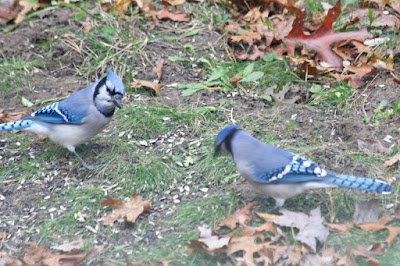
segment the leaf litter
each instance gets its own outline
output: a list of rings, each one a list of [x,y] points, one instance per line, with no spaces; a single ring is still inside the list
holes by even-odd
[[[101,218],[105,225],[112,225],[117,219],[124,218],[126,222],[134,223],[139,215],[151,208],[151,203],[144,201],[134,193],[131,197],[130,201],[125,203],[121,201],[111,198],[111,197],[101,202],[101,207],[110,207],[115,211]]]
[[[0,265],[39,265],[60,266],[58,265],[73,266],[78,265],[82,263],[85,259],[89,257],[93,251],[93,249],[87,253],[83,253],[80,251],[68,252],[52,251],[48,251],[45,245],[36,248],[36,244],[37,243],[33,242],[22,249],[18,258],[12,258],[6,255],[7,254],[0,253]]]
[[[229,256],[234,258],[236,263],[248,265],[260,264],[265,265],[354,265],[352,260],[351,255],[364,257],[372,265],[379,265],[379,261],[374,256],[383,254],[384,247],[383,243],[379,242],[368,246],[364,245],[359,245],[349,250],[343,257],[336,253],[333,247],[329,248],[326,244],[329,233],[328,229],[340,233],[346,233],[356,228],[366,231],[375,231],[388,230],[389,234],[385,241],[390,248],[400,232],[400,228],[388,224],[394,220],[389,217],[376,218],[380,211],[377,200],[372,200],[365,203],[361,203],[356,209],[353,219],[361,222],[357,224],[351,221],[347,224],[330,224],[326,227],[319,206],[308,213],[294,212],[282,208],[278,211],[282,214],[276,215],[267,213],[251,212],[254,202],[248,204],[220,222],[217,227],[227,227],[232,231],[227,234],[220,234],[205,227],[199,227],[200,237],[188,243],[188,247],[195,252],[205,252],[215,256]],[[262,219],[271,225],[262,229],[263,225],[259,226]],[[395,215],[400,217],[400,208],[396,208]],[[292,237],[298,241],[296,244],[288,240]],[[292,228],[289,231],[283,228]],[[378,210],[370,210],[373,208]],[[371,222],[363,222],[367,220]]]
[[[297,212],[292,212],[282,208],[279,211],[283,214],[278,216],[266,213],[262,213],[256,212],[254,216],[251,212],[254,202],[244,207],[226,218],[217,225],[220,227],[227,227],[232,231],[227,235],[221,235],[209,229],[199,227],[200,234],[200,238],[190,241],[188,247],[197,252],[211,252],[233,257],[237,263],[252,264],[275,265],[279,263],[287,265],[297,265],[306,259],[311,260],[328,260],[333,263],[340,260],[340,256],[335,254],[326,259],[324,254],[325,250],[317,250],[316,243],[318,241],[322,244],[325,242],[329,232],[323,225],[323,219],[319,208],[312,210],[309,215]],[[296,238],[299,242],[295,244],[290,244],[289,237],[283,230],[284,227],[297,228]],[[313,257],[306,257],[309,255],[316,255]]]
[[[221,28],[227,37],[227,41],[233,44],[240,42],[245,45],[245,49],[236,53],[237,58],[243,60],[258,60],[268,53],[279,50],[278,57],[282,58],[286,57],[290,59],[291,64],[297,68],[299,75],[307,75],[311,77],[328,73],[338,81],[349,80],[349,85],[358,89],[362,84],[362,78],[366,75],[375,71],[383,71],[390,72],[396,81],[398,79],[392,66],[393,51],[390,51],[388,57],[384,58],[379,55],[383,52],[379,49],[373,49],[363,44],[374,36],[367,31],[368,21],[364,21],[365,14],[357,13],[358,10],[366,11],[372,10],[372,15],[375,23],[374,27],[389,28],[399,21],[398,15],[394,17],[383,14],[379,6],[388,3],[375,1],[378,7],[366,9],[351,9],[347,7],[352,15],[348,22],[341,31],[334,31],[332,25],[342,13],[340,0],[327,12],[325,18],[313,13],[310,21],[306,23],[307,11],[302,11],[304,1],[253,1],[249,3],[242,0],[228,1],[228,7],[235,20],[230,20]],[[362,29],[349,31],[344,31],[349,25],[356,25]],[[390,8],[397,12],[397,6],[388,4]],[[296,52],[300,52],[300,58]]]
[[[286,213],[286,218],[271,218],[265,218],[264,221],[276,219],[275,225],[297,228],[299,231],[295,238],[300,242],[307,245],[299,245],[283,246],[280,240],[288,238],[282,232],[282,230],[276,230],[271,221],[258,226],[247,225],[255,219],[251,217],[250,211],[253,206],[252,204],[243,210],[239,210],[235,217],[229,217],[222,222],[219,226],[227,226],[232,230],[236,229],[238,223],[243,236],[227,236],[219,235],[209,229],[199,227],[201,237],[198,239],[203,249],[208,249],[208,251],[213,251],[221,249],[226,251],[220,251],[235,256],[239,261],[270,262],[276,263],[282,260],[286,260],[295,264],[301,261],[307,261],[311,260],[320,261],[325,261],[330,257],[334,257],[334,261],[339,261],[339,257],[336,253],[335,256],[327,255],[330,251],[324,250],[320,253],[315,253],[316,241],[324,241],[322,235],[322,230],[315,235],[313,239],[298,237],[302,231],[313,231],[312,224],[324,226],[318,222],[322,219],[319,209],[319,217],[316,210],[311,211],[310,215],[290,212]],[[266,28],[255,26],[258,34],[255,38],[251,38],[245,42],[245,37],[241,41],[253,46],[253,54],[246,60],[256,60],[262,57],[268,48],[257,46],[256,43],[260,40],[259,36],[267,37],[269,33],[262,31]],[[364,230],[371,231],[387,230],[391,233],[386,241],[390,246],[396,238],[399,230],[386,224],[390,222],[386,220],[383,225],[369,225],[374,223],[367,224],[359,228]],[[373,67],[366,63],[362,66],[355,67],[351,65],[347,66],[347,69],[361,77],[371,72]],[[370,252],[378,254],[382,247],[375,243],[374,247],[357,247],[357,251],[353,251],[353,255]],[[390,59],[374,58],[374,67],[382,66],[381,68],[391,72],[392,69]],[[331,50],[337,51],[344,60],[347,55],[347,60],[353,58],[346,51],[343,44],[336,46]],[[110,202],[103,201],[101,206],[117,207],[124,203],[109,198]],[[127,212],[121,211],[121,213],[111,219],[112,223],[119,218],[125,217],[128,222],[129,220]],[[295,219],[297,223],[293,224],[290,218],[293,214],[301,216],[299,220]],[[156,72],[158,79],[161,79],[162,67],[157,66],[159,68]],[[270,41],[282,40],[285,39],[276,35]],[[350,42],[362,48],[362,43]],[[41,248],[31,251],[41,253]],[[257,213],[257,217],[264,217],[263,214]],[[272,235],[267,237],[263,236],[267,232]],[[354,227],[347,225],[347,231]],[[243,247],[244,243],[249,244],[248,248]],[[361,255],[372,261],[368,255]],[[63,252],[69,249],[65,246]],[[131,220],[136,221],[137,216]],[[317,61],[316,66],[321,66]],[[256,10],[251,14],[257,14]],[[242,251],[246,251],[243,257]],[[287,258],[289,254],[294,255]],[[153,89],[153,85],[148,86]],[[254,54],[258,54],[255,58]]]

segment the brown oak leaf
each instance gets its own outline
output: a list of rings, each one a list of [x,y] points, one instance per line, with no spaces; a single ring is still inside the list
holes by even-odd
[[[158,96],[161,89],[161,88],[165,86],[165,84],[161,84],[150,82],[151,81],[139,80],[133,79],[132,87],[147,87],[153,89],[155,91],[155,95]]]
[[[134,223],[139,215],[151,208],[151,203],[144,201],[134,193],[131,197],[130,201],[125,203],[121,201],[111,198],[106,199],[101,202],[101,207],[109,206],[115,211],[105,216],[101,219],[106,225],[110,225],[119,218],[124,218],[127,222]]]
[[[245,223],[252,219],[246,214],[248,214],[255,203],[256,202],[251,202],[244,207],[233,214],[226,218],[217,225],[221,227],[224,226],[225,226],[231,229],[232,231],[235,227],[236,229],[236,224],[245,225]]]
[[[184,12],[179,10],[169,11],[168,6],[164,6],[163,9],[155,13],[156,17],[159,19],[169,19],[173,21],[180,22],[186,22],[190,20]]]
[[[347,32],[337,32],[332,29],[332,25],[333,23],[341,13],[341,1],[339,0],[334,7],[330,9],[324,22],[317,30],[309,35],[306,35],[303,30],[303,26],[307,15],[306,11],[300,13],[296,18],[296,20],[292,30],[289,34],[283,41],[286,45],[290,56],[294,57],[295,46],[298,44],[304,44],[318,52],[322,57],[323,60],[333,66],[339,71],[342,69],[342,64],[343,60],[335,53],[334,53],[330,47],[331,43],[336,43],[345,40],[354,40],[363,41],[368,38],[372,38],[372,34],[368,33],[366,28],[357,31]]]

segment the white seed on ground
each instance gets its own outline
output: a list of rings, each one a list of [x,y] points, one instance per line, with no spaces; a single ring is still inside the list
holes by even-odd
[[[394,204],[392,203],[388,204],[384,207],[387,209],[391,209],[390,208],[394,207]]]
[[[85,227],[85,228],[92,232],[96,234],[98,233],[98,231],[92,227],[88,225],[86,226]]]
[[[209,188],[200,188],[200,192],[201,191],[205,193],[209,191]]]

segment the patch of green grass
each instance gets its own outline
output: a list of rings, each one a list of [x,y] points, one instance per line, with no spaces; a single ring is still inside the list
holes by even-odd
[[[37,68],[40,64],[39,60],[29,60],[19,57],[9,56],[1,52],[0,53],[0,73],[2,73],[2,77],[0,81],[0,98],[17,97],[19,92],[24,89],[31,89],[30,80],[30,76],[34,73],[36,66]]]
[[[347,107],[351,100],[351,97],[355,90],[355,89],[351,87],[346,83],[341,82],[333,84],[331,87],[315,87],[313,94],[310,101],[310,105],[314,106],[318,108],[326,108],[330,106],[338,106],[339,108],[343,108]]]
[[[48,201],[55,203],[56,210],[52,212],[49,212],[49,206],[40,211],[39,216],[43,216],[43,223],[36,229],[40,229],[40,233],[35,232],[34,234],[38,244],[51,244],[63,242],[65,238],[73,238],[77,233],[86,235],[87,231],[84,226],[90,226],[95,227],[98,216],[98,211],[100,208],[100,201],[104,199],[104,193],[100,187],[93,186],[89,188],[66,186],[65,189],[59,191],[59,195],[53,195],[54,198],[47,200],[43,199],[40,205],[48,206]],[[60,239],[61,235],[65,236],[61,239]]]
[[[179,205],[177,205],[173,213],[164,218],[161,224],[162,228],[169,228],[168,233],[161,235],[164,237],[150,249],[148,245],[136,245],[120,247],[125,250],[133,250],[131,257],[133,262],[141,259],[148,260],[150,253],[153,260],[175,260],[181,263],[211,265],[217,262],[201,254],[191,256],[192,252],[186,246],[190,240],[196,239],[199,234],[197,227],[203,225],[207,225],[211,228],[215,228],[219,222],[237,210],[239,206],[240,197],[232,193],[227,194],[214,194],[202,197],[201,200],[197,199],[191,200]]]

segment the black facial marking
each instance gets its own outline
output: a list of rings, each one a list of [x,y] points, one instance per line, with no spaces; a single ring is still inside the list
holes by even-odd
[[[100,88],[104,85],[105,85],[106,81],[106,77],[105,77],[101,79],[96,86],[95,89],[93,96],[93,101],[99,93]]]
[[[235,128],[228,134],[220,144],[220,145],[217,146],[216,151],[218,151],[220,150],[223,143],[225,143],[227,151],[233,156],[232,149],[232,139],[237,132],[241,130]]]

